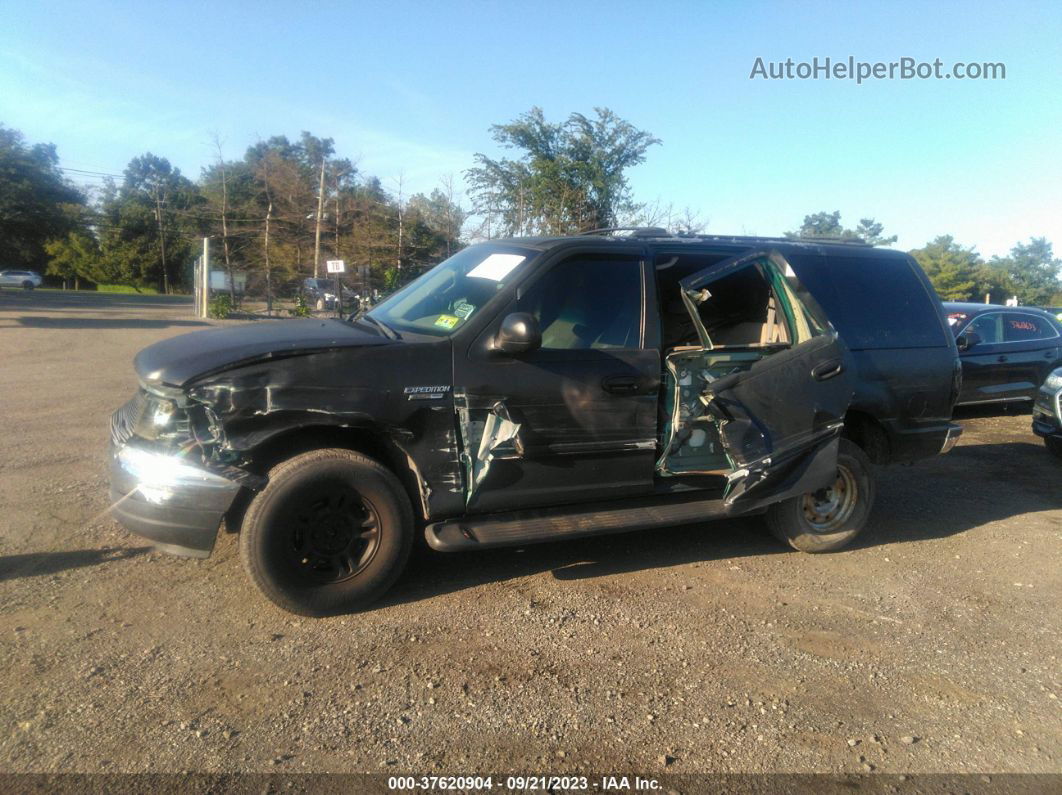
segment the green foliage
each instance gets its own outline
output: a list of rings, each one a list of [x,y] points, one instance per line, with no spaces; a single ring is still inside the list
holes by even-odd
[[[312,314],[312,310],[305,300],[304,296],[301,293],[296,295],[293,308],[288,309],[288,313],[294,317],[310,317]]]
[[[202,202],[196,187],[164,158],[148,153],[132,160],[126,169],[121,186],[107,185],[101,204],[100,277],[106,281],[137,286],[155,286],[164,291],[173,287],[179,274],[186,272],[185,264],[193,257],[192,239],[195,235],[194,208]]]
[[[64,237],[76,227],[77,208],[84,203],[84,197],[64,177],[58,166],[58,156],[53,144],[27,144],[22,134],[0,124],[0,263],[7,267],[42,269],[48,258],[45,248],[47,241]]]
[[[99,274],[100,252],[98,243],[92,235],[84,231],[70,231],[66,237],[52,240],[45,244],[45,251],[48,257],[46,273],[67,280],[78,282],[82,279],[96,281]]]
[[[938,237],[921,249],[917,249],[910,252],[928,276],[941,299],[947,301],[964,301],[975,300],[979,289],[978,274],[983,265],[978,254],[971,248],[964,248],[954,241],[952,236],[946,235]]]
[[[872,218],[862,218],[855,229],[847,229],[841,224],[841,211],[828,212],[824,211],[805,216],[801,227],[797,230],[784,233],[787,237],[797,239],[835,238],[848,239],[859,238],[871,245],[889,246],[899,238],[895,235],[887,237],[883,235],[884,226]]]
[[[229,317],[233,309],[233,305],[230,295],[226,293],[222,293],[211,299],[208,305],[208,316],[214,319],[225,319]]]
[[[536,106],[509,124],[492,126],[492,137],[501,146],[520,151],[519,159],[494,159],[478,152],[474,157],[476,165],[466,172],[477,211],[485,217],[486,235],[566,234],[615,225],[620,215],[635,208],[625,173],[627,169],[644,162],[647,149],[661,141],[625,121],[606,108],[595,108],[596,119],[573,112],[564,123],[547,123],[542,110]]]
[[[1011,290],[1023,304],[1034,305],[1048,305],[1059,288],[1058,276],[1062,261],[1054,257],[1051,243],[1044,238],[1031,238],[1029,243],[1018,243],[1011,249],[1010,256],[1005,258],[994,257],[989,263],[989,267],[1006,273],[1010,279]]]
[[[922,248],[910,252],[924,269],[942,300],[982,302],[987,296],[992,303],[1002,303],[1011,296],[1016,296],[1022,305],[1053,305],[1060,290],[1058,275],[1062,262],[1054,257],[1051,244],[1045,238],[1032,238],[1028,244],[1017,243],[1012,249],[1009,258],[994,257],[986,264],[973,249],[961,246],[950,236],[940,236]]]

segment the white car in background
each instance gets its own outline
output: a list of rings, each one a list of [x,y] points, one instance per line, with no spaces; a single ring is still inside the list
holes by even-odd
[[[30,290],[35,288],[41,286],[43,280],[40,274],[32,271],[22,270],[4,270],[0,272],[0,287],[19,287]]]

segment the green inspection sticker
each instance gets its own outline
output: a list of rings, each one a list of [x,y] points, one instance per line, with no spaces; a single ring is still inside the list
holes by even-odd
[[[435,326],[447,329],[453,329],[460,320],[460,318],[452,315],[443,314],[438,317],[434,323]]]

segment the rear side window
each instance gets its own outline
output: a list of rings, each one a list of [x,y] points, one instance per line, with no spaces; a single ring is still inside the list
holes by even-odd
[[[1046,318],[1039,317],[1029,314],[1005,314],[1003,322],[1004,340],[1008,342],[1017,342],[1043,340],[1058,337],[1057,333]]]
[[[903,256],[833,256],[801,255],[795,252],[786,256],[801,281],[824,310],[850,349],[870,349],[940,347],[949,345],[942,322],[939,299],[928,292],[913,263]]]

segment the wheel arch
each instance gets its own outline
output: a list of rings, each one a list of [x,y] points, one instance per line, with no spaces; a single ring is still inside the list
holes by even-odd
[[[415,515],[420,519],[427,519],[427,507],[423,483],[410,456],[382,429],[371,427],[345,427],[323,424],[290,428],[271,436],[245,452],[249,464],[245,467],[256,474],[265,475],[276,465],[295,456],[317,449],[334,448],[348,449],[373,458],[397,477],[409,499]],[[233,507],[242,514],[249,500],[249,494],[248,499],[239,501],[242,505]],[[231,525],[238,529],[240,521],[232,521]]]
[[[886,429],[872,414],[852,408],[845,415],[842,437],[851,441],[863,450],[872,463],[882,465],[889,463],[891,456],[891,447]]]

